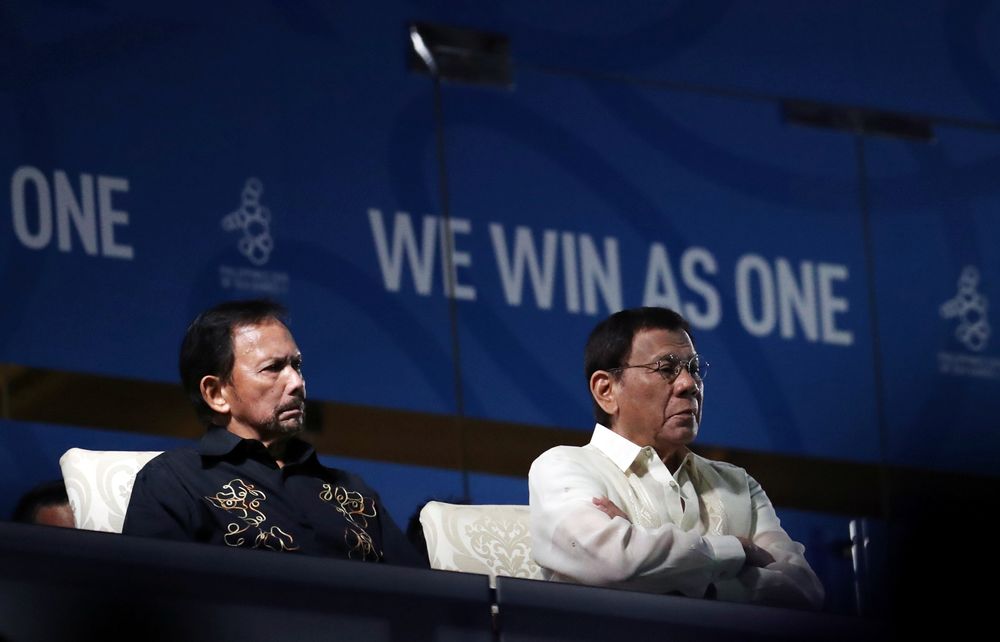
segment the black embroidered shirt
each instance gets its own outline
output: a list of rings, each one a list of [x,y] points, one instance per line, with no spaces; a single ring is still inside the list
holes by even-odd
[[[415,552],[383,507],[376,493],[354,474],[321,465],[312,446],[292,438],[287,447],[284,467],[279,467],[260,441],[241,438],[222,428],[212,426],[196,448],[164,452],[149,462],[136,477],[123,529],[124,534],[185,541],[205,542],[233,547],[254,548],[407,565],[421,565]]]

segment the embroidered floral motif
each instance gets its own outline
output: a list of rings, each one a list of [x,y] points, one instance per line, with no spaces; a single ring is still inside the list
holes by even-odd
[[[525,523],[514,519],[498,519],[491,517],[483,517],[466,526],[465,531],[469,549],[478,556],[478,561],[485,564],[492,575],[507,575],[515,577],[534,577],[539,569],[530,558],[530,533]]]
[[[704,507],[702,515],[703,522],[707,515],[706,525],[708,534],[715,535],[727,534],[728,528],[726,510],[715,489],[705,489],[700,496]]]
[[[629,476],[630,506],[628,512],[637,525],[649,528],[654,528],[661,525],[661,521],[652,508],[652,501],[636,476]]]
[[[278,551],[290,551],[297,550],[298,546],[294,545],[292,536],[286,533],[277,526],[272,526],[269,531],[259,531],[255,541],[254,547]]]
[[[223,489],[214,495],[204,497],[212,506],[232,514],[240,521],[228,523],[226,528],[227,532],[224,538],[226,544],[233,547],[247,546],[248,537],[253,537],[250,548],[265,548],[271,550],[280,550],[291,551],[300,548],[295,545],[293,536],[285,532],[276,525],[266,530],[259,527],[268,518],[260,509],[262,504],[267,499],[265,494],[254,486],[240,479],[235,479],[223,485]],[[256,529],[256,534],[250,533],[243,535],[252,529]]]
[[[348,547],[348,559],[353,558],[354,553],[359,553],[362,560],[368,560],[377,561],[382,558],[382,553],[377,550],[371,537],[367,532],[361,529],[352,527],[348,527],[345,531],[345,542]]]
[[[377,516],[374,500],[363,496],[360,492],[347,490],[339,486],[335,488],[328,484],[323,484],[322,489],[319,495],[320,499],[333,505],[335,509],[345,517],[349,524],[344,533],[345,542],[348,550],[348,558],[353,558],[357,554],[363,560],[371,560],[376,561],[382,558],[382,552],[377,550],[370,535],[366,530],[369,525],[368,518],[373,518]]]

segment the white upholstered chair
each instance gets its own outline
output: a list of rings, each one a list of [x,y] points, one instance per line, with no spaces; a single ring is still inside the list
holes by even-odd
[[[420,517],[431,567],[437,569],[487,574],[494,586],[496,576],[542,579],[540,569],[531,557],[531,540],[528,522],[529,510],[527,505],[462,505],[431,501],[421,509]]]
[[[65,452],[59,461],[77,528],[91,530],[121,533],[136,474],[149,460],[158,455],[160,451],[95,451],[73,448]]]

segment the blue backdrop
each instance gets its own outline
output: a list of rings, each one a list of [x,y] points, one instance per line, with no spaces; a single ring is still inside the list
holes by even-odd
[[[581,364],[582,345],[593,324],[616,309],[645,304],[675,306],[692,321],[699,350],[711,362],[702,443],[747,450],[993,475],[1000,448],[1000,348],[996,304],[1000,299],[1000,49],[1000,4],[982,1],[800,3],[783,1],[567,2],[306,2],[175,3],[165,6],[13,0],[0,12],[0,289],[0,363],[173,383],[179,336],[196,312],[223,299],[270,296],[288,304],[312,399],[589,431],[592,419]],[[407,24],[412,19],[497,31],[510,37],[515,85],[509,89],[444,84],[437,115],[433,81],[406,70]],[[132,448],[131,436],[4,421],[0,452],[8,466],[3,500],[10,504],[31,478],[57,474],[54,457],[90,434],[105,447]],[[917,142],[795,126],[782,120],[781,100],[788,98],[893,110],[930,118],[936,140]],[[460,494],[459,473],[375,462],[353,462],[385,495],[400,522],[422,498]],[[525,501],[524,480],[475,474],[469,481],[476,501]],[[799,537],[844,530],[842,517],[799,517]],[[816,535],[831,577],[841,571],[825,538]],[[442,191],[437,136],[442,133],[447,190]],[[27,464],[25,450],[45,454],[45,463]]]
[[[580,369],[580,347],[595,321],[618,308],[649,303],[676,306],[693,321],[700,349],[712,363],[703,441],[749,449],[990,473],[998,442],[1000,363],[988,302],[998,298],[997,133],[989,129],[938,125],[936,143],[906,143],[784,124],[777,97],[788,95],[985,119],[997,113],[995,59],[973,45],[997,22],[993,5],[926,3],[926,14],[910,10],[907,30],[890,29],[891,4],[874,13],[859,3],[785,11],[782,3],[677,3],[657,10],[596,7],[570,14],[569,6],[474,8],[447,3],[395,3],[374,9],[338,3],[257,4],[225,9],[182,4],[169,9],[14,2],[5,10],[0,118],[9,124],[0,151],[0,280],[9,301],[0,320],[0,362],[173,382],[177,338],[195,312],[221,299],[266,295],[288,303],[313,398],[439,413],[457,412],[457,388],[468,416],[589,429],[589,405]],[[442,98],[453,255],[446,262],[432,82],[405,71],[405,21],[415,16],[487,27],[511,35],[516,73],[513,91],[446,85]],[[450,263],[455,275],[460,386],[456,388],[445,270]],[[874,365],[882,360],[887,438],[881,453]],[[870,299],[863,212],[870,214],[874,299]],[[919,57],[905,60],[884,54],[892,44]],[[948,91],[920,92],[940,80]],[[727,96],[703,88],[730,87]]]

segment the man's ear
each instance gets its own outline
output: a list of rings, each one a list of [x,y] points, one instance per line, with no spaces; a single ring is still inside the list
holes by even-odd
[[[200,390],[203,399],[210,409],[215,412],[224,414],[229,412],[230,406],[228,401],[224,392],[224,384],[220,377],[212,375],[205,375],[200,382]]]
[[[590,382],[590,390],[593,397],[597,404],[610,416],[614,416],[618,410],[618,405],[613,386],[613,380],[611,374],[603,370],[597,370],[591,375]]]

